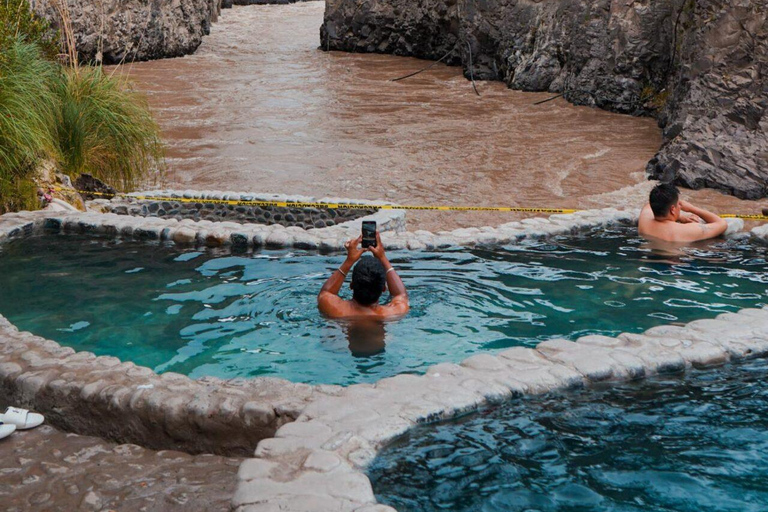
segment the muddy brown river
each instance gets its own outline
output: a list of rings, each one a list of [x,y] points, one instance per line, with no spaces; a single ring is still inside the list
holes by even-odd
[[[288,5],[250,6],[225,10],[194,56],[126,65],[127,73],[147,95],[168,144],[168,187],[231,190],[389,200],[403,204],[562,207],[640,206],[652,185],[645,180],[644,166],[661,145],[661,135],[655,121],[570,105],[561,98],[535,107],[534,102],[552,96],[548,93],[526,93],[509,90],[500,82],[478,82],[478,98],[459,68],[439,65],[412,78],[397,82],[389,81],[429,65],[426,61],[393,56],[320,51],[318,47],[324,2],[311,2]],[[408,212],[409,228],[435,231],[466,226],[495,225],[519,218],[519,214],[478,212]],[[709,191],[685,194],[689,199],[723,211],[755,213],[756,205]]]

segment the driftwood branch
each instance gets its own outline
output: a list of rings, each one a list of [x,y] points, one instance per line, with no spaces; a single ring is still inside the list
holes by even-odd
[[[398,78],[390,79],[390,81],[398,81],[406,79],[421,73],[430,69],[435,66],[449,56],[454,50],[459,42],[457,42],[448,52],[439,59],[437,61],[433,62],[428,66],[422,69],[417,71]]]
[[[551,101],[560,97],[564,96],[564,92],[546,99],[535,102],[533,105],[538,105]]]
[[[473,73],[473,67],[472,58],[471,45],[468,40],[467,43],[469,51],[469,69],[471,82],[473,89],[477,96],[481,96],[477,89],[474,78]]]

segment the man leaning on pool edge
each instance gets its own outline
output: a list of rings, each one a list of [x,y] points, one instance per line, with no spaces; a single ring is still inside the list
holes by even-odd
[[[405,287],[397,273],[388,260],[378,231],[376,237],[376,246],[365,249],[361,248],[362,236],[346,242],[347,258],[338,269],[333,272],[321,289],[317,298],[319,311],[330,318],[342,319],[349,318],[384,319],[405,315],[409,309],[408,296]],[[352,280],[350,286],[353,292],[353,298],[348,301],[341,298],[338,294],[349,271],[352,270]],[[383,292],[388,289],[392,298],[389,304],[379,305],[379,299]],[[373,257],[360,258],[366,252],[371,252]]]
[[[638,233],[647,238],[652,238],[670,242],[687,243],[717,237],[726,231],[727,225],[726,221],[715,214],[704,209],[696,207],[685,201],[679,199],[679,191],[675,186],[669,183],[661,183],[651,191],[648,204],[642,209],[638,223]]]

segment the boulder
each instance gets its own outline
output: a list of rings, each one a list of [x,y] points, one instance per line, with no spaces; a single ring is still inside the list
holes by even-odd
[[[211,23],[217,19],[221,0],[127,0],[67,0],[76,46],[81,60],[111,64],[181,56],[193,53],[202,42],[202,37],[210,32]],[[57,29],[61,24],[59,17],[50,0],[29,0],[33,10],[50,21]]]
[[[117,191],[112,187],[89,174],[81,174],[76,180],[74,186],[80,194],[88,200],[97,199],[110,199],[116,195]]]

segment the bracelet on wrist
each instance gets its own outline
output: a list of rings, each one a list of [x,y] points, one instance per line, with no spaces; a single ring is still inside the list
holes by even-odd
[[[337,268],[337,271],[341,273],[345,278],[347,277],[347,273],[342,270],[340,269],[342,268]]]
[[[394,267],[392,267],[388,268],[385,272],[385,275],[392,271],[395,271]]]

